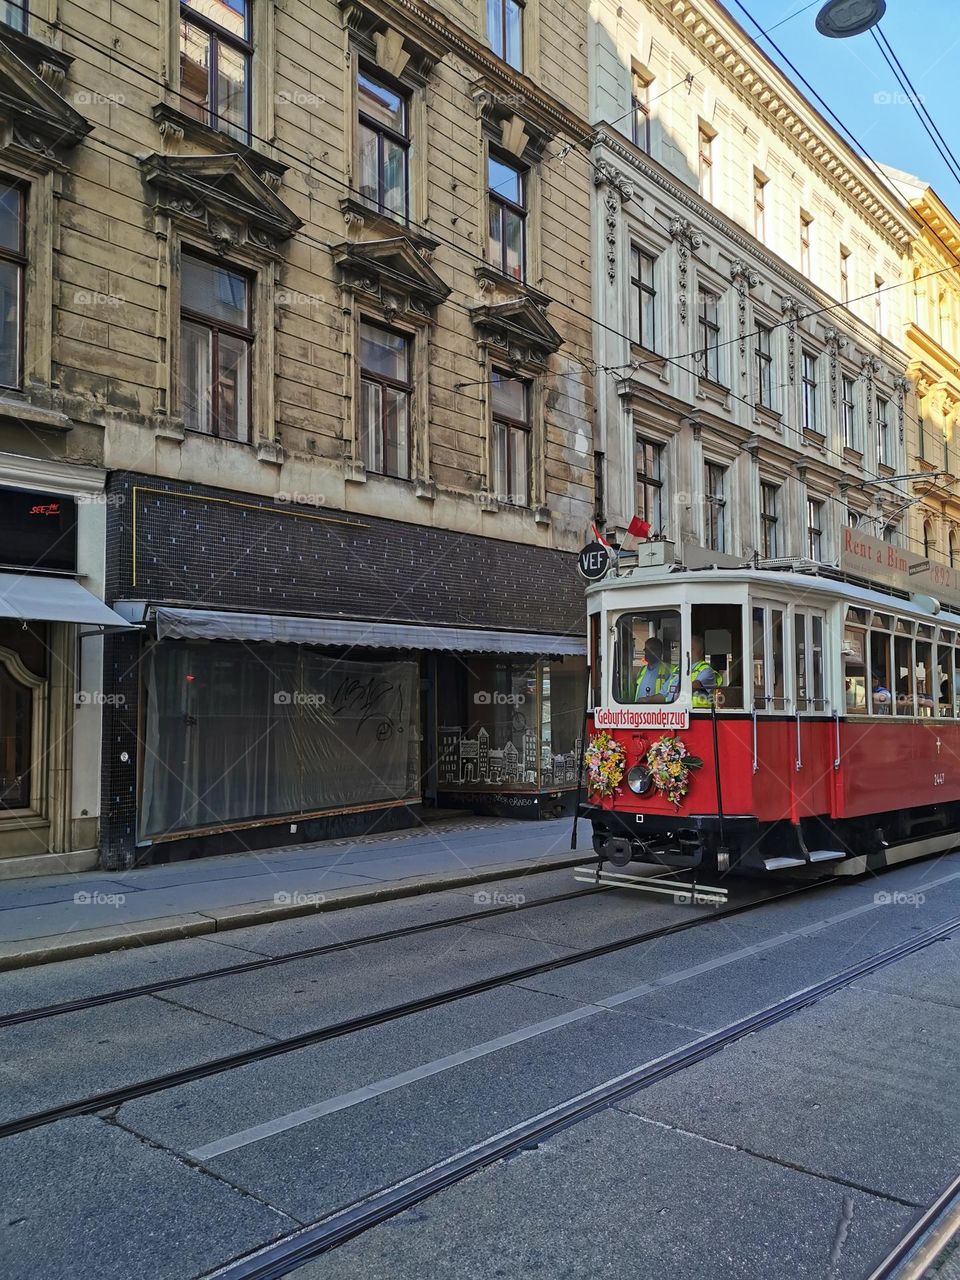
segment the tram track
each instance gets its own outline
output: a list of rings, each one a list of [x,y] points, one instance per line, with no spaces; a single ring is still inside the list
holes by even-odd
[[[921,1280],[925,1276],[930,1275],[938,1259],[960,1230],[960,1173],[929,1206],[915,1219],[879,1265],[870,1274],[865,1280]]]
[[[405,1017],[440,1007],[511,984],[613,954],[644,943],[682,933],[755,910],[767,904],[787,899],[835,883],[826,880],[799,886],[687,919],[497,974],[277,1040],[137,1082],[109,1089],[0,1123],[0,1139],[70,1118],[112,1109],[125,1103],[305,1048],[384,1025]]]
[[[332,1214],[204,1274],[201,1280],[276,1280],[386,1222],[499,1161],[538,1144],[642,1091],[711,1057],[741,1039],[776,1024],[870,974],[906,958],[960,930],[959,915],[915,937],[896,944],[787,997],[519,1123],[494,1136],[336,1211]],[[960,1176],[921,1215],[868,1280],[920,1280],[920,1269],[902,1270],[904,1259],[917,1258],[918,1245],[935,1238],[938,1229],[960,1211]]]
[[[0,1015],[0,1029],[170,991],[218,978],[261,971],[295,961],[332,955],[375,944],[419,935],[443,929],[518,913],[541,907],[610,892],[607,886],[596,886],[555,895],[524,903],[503,905],[485,910],[359,936],[351,939],[318,945],[275,956],[266,956],[193,974],[163,979],[115,990]]]

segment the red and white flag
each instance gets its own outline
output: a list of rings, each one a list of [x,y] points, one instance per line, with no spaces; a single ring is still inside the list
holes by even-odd
[[[591,527],[595,540],[612,552],[613,548],[611,545],[598,530],[596,524],[592,524]]]

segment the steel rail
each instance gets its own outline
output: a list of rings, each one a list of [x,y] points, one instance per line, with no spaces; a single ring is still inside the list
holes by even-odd
[[[788,997],[554,1107],[472,1147],[276,1241],[252,1251],[205,1274],[202,1280],[277,1280],[306,1263],[338,1247],[523,1148],[537,1144],[635,1094],[710,1057],[744,1037],[778,1023],[866,975],[909,956],[960,929],[960,915],[912,939],[906,940]],[[960,1188],[959,1178],[924,1215],[925,1219],[956,1197]],[[868,1280],[888,1280],[895,1273],[880,1267]]]
[[[931,1205],[922,1212],[883,1260],[868,1276],[866,1280],[921,1280],[960,1227],[960,1174],[944,1190]]]
[[[122,1105],[127,1102],[304,1048],[386,1024],[407,1016],[436,1008],[522,980],[554,971],[748,912],[769,903],[792,897],[835,882],[831,879],[798,886],[782,892],[643,932],[495,975],[338,1022],[141,1081],[100,1092],[81,1099],[59,1104],[0,1124],[0,1139],[75,1116],[91,1114]]]
[[[483,911],[391,929],[377,934],[362,935],[354,939],[323,944],[276,956],[265,956],[249,961],[192,974],[139,984],[135,986],[0,1015],[0,1029],[171,990],[222,977],[253,972],[282,965],[296,960],[313,958],[350,950],[360,947],[478,921],[609,891],[605,885],[577,890],[517,905],[510,904]],[[296,917],[300,921],[317,917]],[[264,926],[278,921],[264,922]]]

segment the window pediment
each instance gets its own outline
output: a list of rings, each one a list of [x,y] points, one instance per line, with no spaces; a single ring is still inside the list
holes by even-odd
[[[145,181],[158,193],[155,208],[202,229],[224,249],[248,243],[271,250],[291,236],[304,224],[240,155],[163,156],[153,153],[141,162]]]
[[[502,85],[480,80],[473,85],[472,92],[478,114],[490,139],[509,153],[530,162],[539,159],[547,145],[558,134],[555,122],[537,110],[535,105],[522,93],[504,93]]]
[[[409,308],[421,312],[439,305],[449,296],[451,289],[405,236],[391,239],[358,243],[346,242],[332,248],[334,259],[345,285],[363,292],[378,295],[383,303],[396,310]]]
[[[340,0],[343,19],[354,47],[381,70],[409,85],[421,87],[426,84],[435,65],[444,56],[446,49],[427,28],[417,21],[412,12],[406,13],[400,9],[392,10],[390,23],[372,6],[364,4],[361,0]]]
[[[507,352],[509,359],[523,363],[544,360],[562,346],[562,337],[550,323],[539,306],[528,297],[518,297],[507,301],[487,303],[472,307],[470,311],[474,326],[486,342]]]
[[[56,161],[56,151],[74,146],[94,127],[56,91],[64,79],[69,62],[52,49],[47,58],[36,65],[36,69],[14,51],[6,41],[0,41],[0,148],[19,150],[34,160],[38,155],[51,162]]]

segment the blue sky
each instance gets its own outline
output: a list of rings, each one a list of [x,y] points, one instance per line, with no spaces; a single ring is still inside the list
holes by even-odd
[[[956,214],[960,215],[960,186],[923,130],[869,33],[844,40],[828,40],[817,33],[814,20],[823,0],[804,6],[809,0],[741,0],[749,12],[848,127],[873,158],[926,179]],[[889,0],[881,28],[947,143],[960,161],[960,131],[956,126],[956,101],[960,44],[960,9],[955,0]],[[777,56],[734,0],[722,0],[732,15],[776,62]],[[793,79],[789,67],[782,68]]]

